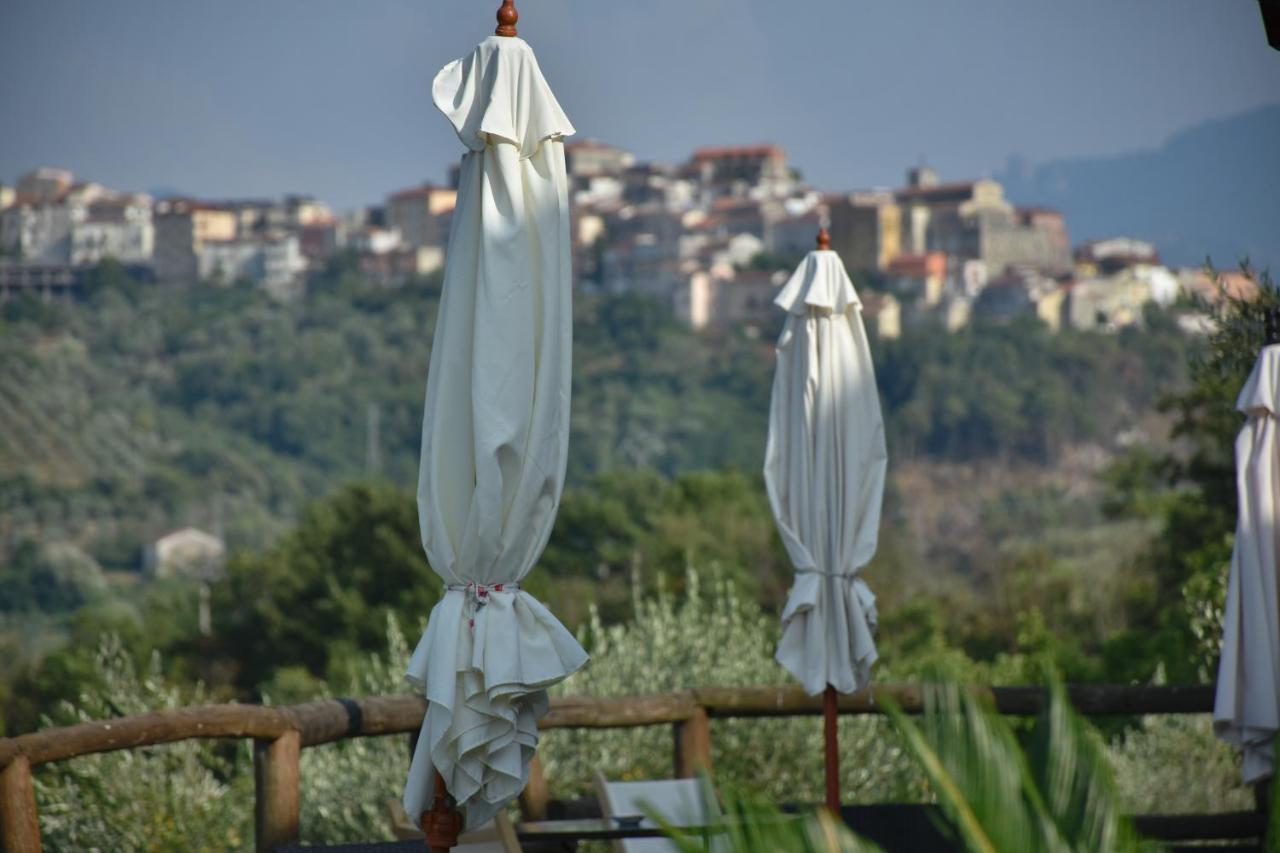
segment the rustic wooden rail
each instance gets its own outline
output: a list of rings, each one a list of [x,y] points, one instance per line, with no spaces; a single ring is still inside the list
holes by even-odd
[[[31,771],[34,767],[79,756],[200,738],[252,738],[255,742],[255,837],[258,851],[297,840],[300,805],[299,752],[303,748],[350,738],[417,732],[427,709],[424,698],[405,695],[315,701],[286,707],[225,704],[183,708],[43,730],[0,740],[0,841],[7,853],[39,853],[40,837]],[[729,718],[821,716],[821,696],[810,697],[797,687],[701,688],[665,694],[618,698],[553,698],[549,712],[540,723],[541,729],[616,728],[667,724],[673,727],[674,771],[683,778],[711,765],[711,720]],[[1164,686],[1069,685],[1067,694],[1077,710],[1086,716],[1211,713],[1213,705],[1212,686]],[[885,684],[839,698],[838,709],[845,714],[882,714],[886,697],[908,713],[917,714],[925,709],[921,685]],[[1046,691],[1038,686],[970,687],[991,699],[997,710],[1006,715],[1035,715],[1045,705]],[[521,804],[532,818],[546,814],[547,785],[536,763]]]

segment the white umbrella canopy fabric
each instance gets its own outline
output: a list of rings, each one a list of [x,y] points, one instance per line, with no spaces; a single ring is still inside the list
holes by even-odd
[[[857,294],[837,253],[821,248],[808,254],[774,301],[788,313],[778,343],[764,470],[767,491],[781,538],[797,573],[782,615],[783,633],[775,657],[814,696],[829,686],[848,694],[867,684],[877,653],[872,633],[876,622],[875,596],[858,574],[876,552],[887,461],[883,424],[873,367]]]
[[[466,146],[427,381],[418,492],[421,538],[432,567],[447,586],[409,663],[407,676],[430,700],[404,792],[405,811],[416,819],[434,798],[434,770],[440,773],[471,828],[484,823],[523,790],[537,739],[537,720],[548,708],[546,689],[582,667],[588,655],[551,612],[518,585],[538,560],[550,535],[563,488],[568,446],[571,355],[570,225],[563,138],[575,132],[542,75],[530,46],[519,38],[491,36],[469,55],[445,66],[434,80],[433,98]]]
[[[1218,735],[1243,751],[1243,781],[1252,783],[1274,774],[1273,740],[1280,729],[1280,616],[1277,597],[1280,566],[1280,350],[1280,344],[1264,347],[1237,401],[1237,408],[1248,417],[1235,445],[1239,512],[1223,621],[1223,636],[1213,721]]]

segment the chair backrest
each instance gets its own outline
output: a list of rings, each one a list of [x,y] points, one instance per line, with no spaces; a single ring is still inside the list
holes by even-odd
[[[607,821],[619,816],[645,816],[640,825],[645,828],[657,825],[647,817],[647,811],[653,810],[674,826],[703,826],[719,817],[719,811],[714,802],[704,804],[700,779],[659,780],[628,782],[609,781],[598,772],[595,779],[598,800],[604,817]],[[662,838],[625,839],[614,842],[615,853],[676,853],[677,849],[669,840]]]

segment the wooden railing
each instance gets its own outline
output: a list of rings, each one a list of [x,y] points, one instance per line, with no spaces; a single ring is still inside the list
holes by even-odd
[[[183,708],[49,729],[0,740],[0,841],[7,853],[35,853],[40,850],[40,836],[31,770],[40,765],[85,755],[200,738],[250,738],[254,740],[256,850],[264,851],[298,839],[300,806],[299,754],[303,748],[350,738],[417,732],[426,712],[426,700],[416,696],[379,696],[356,699],[321,700],[292,706],[215,705]],[[711,767],[711,719],[821,715],[821,697],[809,697],[796,687],[698,689],[665,694],[608,699],[568,697],[552,699],[550,711],[540,722],[540,729],[616,728],[659,725],[673,726],[673,770],[681,778]],[[1211,713],[1213,704],[1212,686],[1140,686],[1072,685],[1067,692],[1076,709],[1086,716]],[[880,685],[838,699],[843,714],[876,714],[882,712],[886,696],[909,714],[923,711],[923,694],[920,685]],[[1034,715],[1042,709],[1047,693],[1040,687],[971,687],[992,699],[997,710],[1006,715]],[[544,817],[548,800],[546,782],[536,761],[521,803],[527,816]],[[1176,838],[1182,827],[1200,826],[1207,816],[1183,816],[1183,820],[1146,818],[1140,830]],[[1263,817],[1243,813],[1221,817],[1252,832]]]

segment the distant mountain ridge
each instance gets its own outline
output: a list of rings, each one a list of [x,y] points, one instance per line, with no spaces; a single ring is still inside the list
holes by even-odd
[[[1227,118],[1207,121],[1177,133],[1159,148],[1102,157],[1064,159],[1026,167],[1014,161],[995,177],[1004,184],[1007,196],[1018,203],[1055,206],[1065,213],[1073,242],[1123,234],[1154,242],[1167,264],[1198,265],[1209,255],[1217,267],[1232,267],[1245,256],[1256,266],[1280,274],[1280,103]]]

